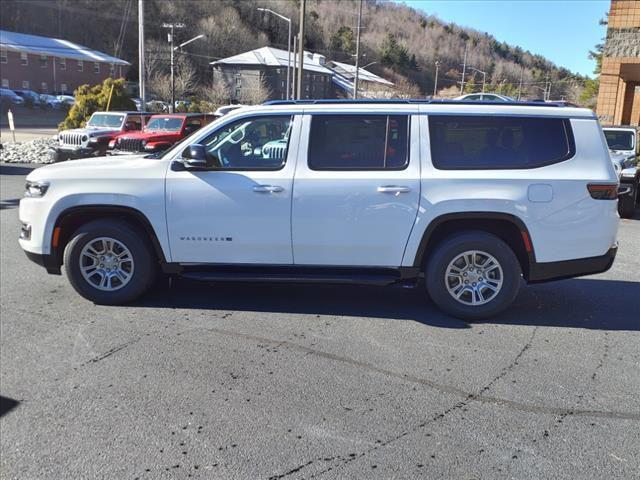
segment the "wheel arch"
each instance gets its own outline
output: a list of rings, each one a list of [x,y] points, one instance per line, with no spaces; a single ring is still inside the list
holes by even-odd
[[[70,207],[62,211],[58,216],[55,222],[51,244],[51,262],[59,271],[63,261],[64,250],[74,232],[83,224],[94,220],[106,218],[117,219],[124,221],[145,235],[152,245],[152,250],[160,264],[166,264],[166,257],[157,235],[151,223],[144,213],[134,208],[125,206],[96,204]]]
[[[431,221],[423,234],[419,244],[413,264],[413,267],[424,268],[426,259],[435,246],[451,234],[468,230],[478,230],[493,234],[499,237],[512,248],[520,264],[523,274],[527,280],[532,265],[536,262],[534,249],[529,231],[521,219],[511,214],[498,212],[461,212],[440,215]]]

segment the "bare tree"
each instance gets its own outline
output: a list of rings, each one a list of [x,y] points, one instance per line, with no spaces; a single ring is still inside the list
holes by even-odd
[[[247,78],[242,87],[240,101],[245,104],[258,104],[262,103],[270,98],[272,93],[268,85],[262,76],[257,76],[254,78]]]
[[[211,84],[203,86],[201,89],[201,94],[204,99],[208,102],[214,105],[220,105],[228,103],[230,99],[230,90],[226,83],[222,79],[218,80],[214,80]]]
[[[177,65],[175,71],[175,95],[176,99],[182,98],[189,93],[193,93],[197,85],[197,76],[196,69],[190,61],[182,56],[177,57]],[[170,75],[161,71],[156,71],[148,78],[149,90],[155,94],[159,99],[170,103],[171,99],[171,79]]]

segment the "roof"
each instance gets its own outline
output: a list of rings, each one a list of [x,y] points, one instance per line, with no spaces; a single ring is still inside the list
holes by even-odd
[[[286,68],[288,64],[288,51],[270,47],[263,47],[258,49],[253,50],[212,62],[211,65],[243,65],[270,66],[282,68]],[[330,69],[320,64],[313,61],[313,53],[305,51],[303,66],[304,70],[327,74],[330,75],[333,73]],[[298,58],[294,58],[293,53],[291,56],[291,65],[297,68],[299,64]]]
[[[331,63],[335,66],[334,71],[340,75],[350,80],[355,77],[356,67],[352,65],[340,62],[332,61]],[[358,67],[358,76],[360,81],[365,81],[379,83],[387,85],[393,85],[393,83],[387,80],[368,71],[361,67]]]
[[[123,60],[72,42],[65,40],[0,30],[0,48],[4,50],[10,50],[40,55],[44,55],[74,59],[86,61],[112,63],[120,65],[131,65]]]

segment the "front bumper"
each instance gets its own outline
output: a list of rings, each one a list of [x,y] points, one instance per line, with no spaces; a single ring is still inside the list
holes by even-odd
[[[610,269],[615,259],[617,253],[618,247],[617,243],[601,256],[553,262],[536,262],[531,264],[527,281],[530,283],[538,283],[582,276],[595,274],[604,272]]]
[[[78,159],[90,157],[94,156],[100,152],[99,148],[90,146],[85,147],[54,147],[52,150],[57,153],[59,157],[66,159]]]
[[[25,253],[28,259],[40,266],[44,267],[49,274],[53,274],[60,275],[61,273],[60,263],[55,255],[49,255],[39,254],[31,252],[24,250]]]

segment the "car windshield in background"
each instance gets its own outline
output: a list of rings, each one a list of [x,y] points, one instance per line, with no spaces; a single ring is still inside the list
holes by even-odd
[[[151,131],[178,131],[181,129],[183,122],[183,118],[165,117],[155,117],[157,118],[152,118],[146,126],[144,130]]]
[[[604,132],[605,134],[606,140],[609,148],[613,150],[633,150],[633,139],[634,133],[629,131],[616,131],[608,130]]]
[[[124,115],[116,115],[98,114],[94,114],[87,123],[87,127],[108,127],[119,128],[122,124],[124,119]]]

